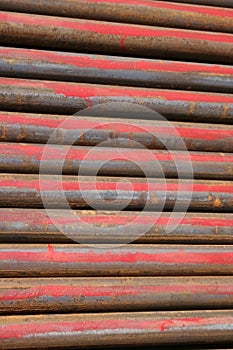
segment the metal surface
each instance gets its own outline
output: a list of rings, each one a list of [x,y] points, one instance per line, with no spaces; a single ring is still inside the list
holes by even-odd
[[[233,313],[231,309],[224,311],[203,311],[169,312],[127,313],[90,314],[56,315],[20,316],[8,316],[2,317],[2,334],[1,332],[2,345],[4,349],[32,349],[36,346],[42,348],[54,347],[63,349],[69,346],[78,346],[84,348],[89,346],[96,347],[124,345],[126,344],[132,347],[143,345],[174,344],[198,344],[203,343],[214,344],[222,342],[233,342]]]
[[[5,112],[0,112],[0,141],[17,142],[42,143],[71,144],[74,139],[74,144],[82,146],[95,146],[100,145],[105,146],[135,148],[140,146],[152,149],[157,149],[166,148],[170,150],[184,150],[185,145],[189,151],[204,151],[233,152],[233,130],[232,126],[217,124],[212,124],[176,122],[170,123],[162,121],[137,120],[133,119],[120,119],[79,116],[71,118],[68,116],[32,114]]]
[[[171,151],[140,149],[115,148],[97,147],[78,147],[51,145],[7,143],[0,143],[0,171],[7,173],[36,173],[74,175],[86,175],[111,176],[116,176],[170,178],[187,178],[225,180],[233,180],[233,155],[230,153],[194,152]]]
[[[69,277],[82,276],[86,277],[97,276],[174,276],[231,275],[233,267],[233,245],[147,245],[131,244],[116,248],[107,247],[103,248],[96,248],[93,244],[90,247],[76,244],[61,245],[19,244],[0,244],[0,276],[3,277],[50,277]]]
[[[43,175],[0,174],[0,207],[42,208],[43,204],[50,208],[64,208],[83,209],[92,207],[101,210],[122,210],[122,208],[130,210],[139,210],[145,208],[150,211],[162,210],[163,206],[167,210],[173,209],[175,205],[177,211],[182,211],[187,210],[196,211],[233,212],[233,182],[229,181],[187,180],[157,179],[109,177],[73,176]]]
[[[126,85],[162,88],[218,92],[233,93],[233,67],[231,66],[201,64],[185,62],[167,61],[106,56],[47,51],[4,47],[0,47],[0,76],[11,77],[39,79],[58,80],[92,83]]]
[[[68,114],[72,114],[91,106],[105,103],[118,102],[136,103],[149,108],[158,112],[169,119],[186,121],[197,121],[227,123],[233,124],[233,94],[222,94],[202,92],[191,92],[175,90],[153,89],[138,88],[102,85],[47,81],[15,79],[11,78],[0,78],[0,108],[5,110],[16,111],[47,113]],[[159,119],[156,115],[149,114],[148,118],[154,118]],[[127,117],[131,114],[126,105],[128,112]]]
[[[219,63],[227,63],[232,64],[233,41],[233,35],[222,33],[222,34],[210,32],[148,26],[134,25],[87,20],[35,15],[0,11],[0,44],[9,45],[19,45],[26,47],[70,50],[76,52],[86,52],[105,53],[126,55],[162,58],[173,58],[182,60],[203,61]]]
[[[48,0],[43,0],[39,2],[35,0],[1,0],[0,6],[0,10],[33,13],[48,15],[71,17],[82,18],[115,22],[132,23],[150,25],[155,25],[165,27],[172,27],[201,30],[206,30],[220,32],[233,32],[233,10],[229,9],[215,8],[211,8],[203,6],[199,6],[178,4],[173,4],[164,1],[136,0],[68,0],[70,1],[59,0],[55,2]]]
[[[0,297],[1,301],[0,310],[0,314],[33,313],[66,313],[124,311],[174,310],[197,309],[203,308],[210,309],[223,309],[232,308],[233,304],[233,282],[231,277],[169,277],[155,278],[151,277],[97,278],[42,278],[0,279]]]
[[[8,209],[0,208],[0,243],[66,243],[83,242],[91,244],[97,244],[125,243],[132,242],[145,244],[162,243],[223,244],[233,244],[233,218],[232,214],[206,213],[185,213],[182,219],[179,212],[171,217],[171,213],[132,212],[84,211],[73,211],[68,215],[66,211],[58,210],[50,210],[48,214],[44,209]],[[96,234],[96,228],[102,230],[101,234]],[[111,228],[111,234],[108,233]],[[59,226],[55,225],[59,222]]]

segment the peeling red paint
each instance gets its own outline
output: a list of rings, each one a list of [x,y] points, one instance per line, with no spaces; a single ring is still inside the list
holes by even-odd
[[[149,99],[151,98],[162,99],[169,101],[179,101],[211,103],[233,103],[233,99],[232,95],[228,94],[205,93],[201,92],[193,92],[173,90],[157,89],[133,88],[113,86],[82,84],[69,83],[50,81],[29,80],[9,78],[0,78],[0,85],[5,86],[14,86],[18,88],[33,88],[34,90],[45,89],[45,92],[50,92],[63,95],[70,98],[71,96],[79,98],[88,99],[98,96],[98,97],[103,96],[107,97],[116,96],[141,97]]]
[[[104,330],[128,329],[141,330],[139,329],[147,330],[162,331],[181,328],[190,328],[202,326],[233,324],[233,317],[214,317],[198,318],[200,317],[192,318],[184,318],[178,317],[171,319],[149,320],[142,319],[140,320],[133,320],[129,318],[125,318],[122,315],[122,318],[110,318],[90,321],[84,318],[84,321],[75,321],[57,322],[55,321],[39,323],[27,322],[20,324],[3,325],[0,331],[0,339],[7,339],[22,338],[26,336],[38,335],[40,336],[57,332],[66,334],[66,332],[72,333],[73,332],[93,331]]]
[[[172,248],[165,251],[163,249],[155,248],[155,253],[148,252],[132,251],[126,249],[122,251],[118,249],[99,252],[91,249],[87,251],[80,249],[75,252],[67,250],[59,251],[49,245],[48,250],[46,251],[39,248],[33,252],[29,250],[21,248],[21,250],[13,249],[12,251],[2,250],[0,253],[0,260],[4,261],[33,262],[40,262],[73,263],[94,263],[98,264],[107,263],[111,265],[117,263],[125,263],[133,265],[140,262],[141,263],[168,264],[173,264],[177,265],[183,264],[190,265],[194,264],[213,265],[218,265],[222,266],[227,265],[233,265],[233,252],[213,251],[215,252],[208,251],[205,247],[204,253],[193,248],[188,251],[180,249]]]

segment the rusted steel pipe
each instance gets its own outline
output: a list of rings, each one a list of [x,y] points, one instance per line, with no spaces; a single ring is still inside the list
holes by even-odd
[[[227,310],[225,311],[202,311],[158,312],[87,314],[59,315],[11,316],[3,316],[1,320],[2,324],[1,341],[4,349],[32,349],[35,344],[41,349],[51,347],[62,348],[79,346],[83,348],[92,347],[108,347],[126,345],[133,347],[147,344],[147,346],[161,344],[198,344],[203,343],[214,344],[222,342],[233,342],[233,310]]]
[[[43,208],[43,205],[49,208],[64,208],[83,209],[92,207],[96,209],[107,210],[131,209],[135,210],[144,208],[149,211],[162,210],[163,206],[166,210],[173,209],[176,204],[176,210],[183,211],[188,208],[192,211],[227,211],[231,212],[233,209],[233,183],[230,181],[184,180],[162,179],[155,179],[110,177],[72,176],[42,175],[0,174],[0,207]]]
[[[164,277],[160,278],[152,277],[96,278],[65,278],[61,280],[60,278],[41,278],[33,279],[29,278],[11,279],[0,279],[0,314],[32,313],[51,313],[90,312],[131,311],[175,310],[196,309],[223,309],[232,308],[233,304],[233,285],[232,278],[219,276],[217,277]]]
[[[207,213],[187,213],[180,217],[180,213],[174,214],[172,218],[170,213],[133,212],[81,211],[73,211],[68,215],[66,211],[58,210],[49,210],[49,213],[44,210],[22,209],[8,209],[0,208],[0,243],[65,243],[84,242],[90,244],[105,244],[126,243],[134,241],[141,244],[165,243],[222,244],[233,244],[233,219],[231,214]],[[101,235],[96,235],[96,227],[99,229],[103,228]],[[108,232],[111,228],[111,234]],[[55,225],[59,222],[59,226]]]
[[[221,92],[228,93],[233,93],[233,66],[228,66],[212,65],[183,62],[167,61],[106,56],[47,51],[24,49],[18,48],[0,47],[0,76],[11,77],[39,79],[58,80],[91,83],[126,85],[174,89]]]
[[[191,151],[202,151],[233,152],[233,130],[232,126],[217,124],[219,125],[212,124],[176,122],[168,123],[164,121],[135,120],[135,119],[126,120],[120,119],[79,116],[71,118],[67,116],[49,115],[16,113],[8,112],[0,112],[0,141],[17,142],[45,143],[66,144],[71,144],[73,139],[75,145],[86,146],[96,146],[101,144],[103,146],[135,148],[140,146],[152,149],[184,150],[184,147]]]
[[[61,245],[19,244],[0,244],[0,276],[3,277],[47,277],[51,276],[56,277],[94,276],[98,277],[103,276],[172,276],[231,275],[233,267],[233,245],[148,245],[130,244],[116,248],[107,247],[103,248],[96,248],[93,244],[90,247],[76,244]]]
[[[105,243],[130,242],[136,239],[135,235],[140,225],[140,232],[145,228],[145,233],[137,239],[136,243],[162,243],[171,242],[184,243],[188,242],[197,243],[232,243],[233,235],[232,227],[233,221],[231,214],[186,213],[182,220],[178,214],[171,219],[171,213],[160,213],[119,212],[77,211],[73,212],[73,218],[61,210],[48,211],[53,214],[51,219],[45,210],[21,209],[4,209],[0,208],[0,243],[20,242],[37,243],[68,243],[73,242],[72,237],[77,241],[92,243]],[[97,237],[94,233],[96,227],[103,227],[102,235]],[[54,225],[53,218],[57,218],[60,225],[59,228]],[[106,228],[110,228],[115,234],[110,235]],[[122,234],[122,228],[125,224],[126,229]],[[174,227],[175,222],[179,221],[179,225]],[[64,234],[67,232],[68,236]]]
[[[164,1],[136,0],[74,0],[68,1],[60,0],[53,3],[48,0],[43,0],[39,3],[35,0],[1,0],[0,9],[6,11],[24,12],[48,15],[82,18],[114,22],[132,23],[156,26],[181,28],[201,30],[206,30],[218,32],[233,32],[233,13],[232,9],[212,8],[201,6],[177,4],[173,4]]]
[[[152,89],[125,87],[117,86],[74,83],[49,81],[29,80],[6,78],[0,78],[0,108],[13,111],[36,112],[66,114],[72,114],[91,106],[106,103],[117,102],[122,103],[124,102],[138,104],[148,107],[160,113],[169,119],[199,121],[229,123],[233,123],[233,94],[221,94],[202,92],[191,92],[176,90]],[[159,118],[150,114],[148,118]]]
[[[172,58],[184,60],[215,62],[232,64],[233,40],[233,35],[229,34],[197,31],[159,27],[135,25],[66,18],[36,15],[8,12],[0,11],[0,44],[8,45],[16,45],[54,49],[59,49],[68,50],[76,52],[92,52],[129,55],[138,56],[162,58]]]
[[[0,171],[14,173],[37,173],[41,172],[45,174],[84,175],[90,175],[109,176],[155,177],[159,178],[163,177],[170,178],[193,178],[200,179],[233,180],[233,156],[231,153],[195,152],[171,151],[140,149],[113,148],[99,147],[78,147],[51,145],[7,143],[0,143]]]
[[[189,4],[204,5],[222,7],[229,8],[233,8],[233,4],[232,0],[167,0],[170,2],[176,2]]]

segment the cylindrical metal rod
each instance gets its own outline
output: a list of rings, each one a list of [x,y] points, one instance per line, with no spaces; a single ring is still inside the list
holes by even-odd
[[[39,210],[27,209],[6,209],[0,208],[0,243],[62,243],[83,242],[90,244],[105,244],[126,243],[134,241],[141,244],[166,243],[189,243],[198,244],[202,243],[211,244],[233,244],[233,221],[232,214],[189,213],[183,214],[167,213],[136,212],[76,211],[69,212],[62,210],[50,210],[47,213],[44,209]],[[96,227],[99,233],[102,228],[101,234],[96,235]],[[109,227],[111,230],[111,235],[109,232]]]
[[[82,18],[105,21],[141,24],[156,26],[181,28],[201,30],[206,30],[218,32],[233,32],[233,10],[229,9],[215,8],[211,8],[204,6],[199,6],[179,4],[173,4],[164,1],[138,0],[73,0],[69,1],[59,0],[54,3],[48,0],[43,0],[38,3],[36,0],[1,0],[0,6],[0,10],[9,11],[34,13],[38,14]]]
[[[176,2],[190,4],[201,5],[216,6],[228,8],[233,8],[233,4],[232,0],[168,0],[166,1],[172,2]]]
[[[0,171],[14,173],[36,173],[74,175],[90,175],[109,176],[120,176],[170,178],[193,178],[200,179],[233,180],[233,157],[232,153],[194,152],[173,151],[138,149],[94,147],[75,147],[68,146],[13,143],[0,143]]]
[[[71,118],[67,116],[15,113],[9,112],[0,112],[0,141],[17,142],[42,143],[71,144],[73,140],[74,145],[87,146],[96,146],[98,145],[116,147],[138,148],[139,146],[154,149],[184,150],[185,146],[189,151],[202,151],[233,152],[233,130],[232,126],[217,124],[205,124],[178,122],[169,123],[164,121],[155,121],[130,119],[126,120],[120,119],[79,116]]]
[[[229,342],[233,341],[233,310],[227,310],[225,311],[194,311],[156,312],[120,313],[59,315],[11,316],[2,316],[1,321],[2,327],[1,338],[3,349],[30,349],[34,348],[36,338],[36,346],[41,349],[75,347],[78,345],[83,348],[97,348],[125,345],[133,347],[148,344],[146,346],[162,344],[201,344],[206,343],[211,344]]]
[[[149,57],[166,58],[171,58],[186,60],[226,63],[232,64],[233,38],[231,34],[196,31],[189,30],[127,24],[104,22],[88,20],[66,18],[36,15],[8,12],[0,11],[0,44],[11,45],[17,45],[54,49],[59,49],[82,52],[92,52],[118,54]]]
[[[233,209],[233,182],[229,181],[188,180],[158,179],[103,177],[80,176],[40,175],[0,174],[0,207],[10,207],[43,208],[43,206],[50,208],[92,208],[104,210],[119,210],[126,209],[133,210],[142,209],[150,211],[160,210],[164,207],[166,210],[175,209],[179,211],[183,211],[188,209],[192,211],[214,211],[218,212],[227,211],[231,212]]]
[[[62,245],[18,244],[0,244],[0,277],[10,277],[53,276],[58,277],[63,276],[67,277],[82,276],[86,277],[93,276],[159,276],[222,275],[231,275],[233,267],[233,245],[161,245],[138,245],[130,244],[116,248],[109,247],[101,248],[96,248],[93,244],[91,247],[75,244]]]
[[[117,102],[122,103],[124,102],[138,104],[156,111],[169,119],[199,121],[229,123],[233,123],[233,94],[222,94],[202,92],[193,92],[173,90],[137,88],[116,86],[88,84],[49,81],[29,80],[6,78],[0,78],[0,108],[13,111],[37,112],[47,113],[72,114],[91,106],[105,103]],[[148,118],[159,118],[151,113]],[[128,119],[130,116],[130,111],[128,111]],[[127,110],[130,108],[127,104]]]
[[[167,61],[106,56],[47,51],[24,49],[18,48],[0,47],[0,75],[7,77],[42,79],[92,83],[126,85],[174,89],[221,92],[229,93],[233,92],[233,66],[210,65],[185,62]]]
[[[213,309],[223,309],[232,308],[233,304],[233,285],[232,278],[228,277],[176,277],[146,277],[102,278],[66,278],[61,280],[60,278],[40,278],[0,279],[0,313],[5,314],[28,313],[59,313],[90,312],[129,311],[177,310],[210,308]]]

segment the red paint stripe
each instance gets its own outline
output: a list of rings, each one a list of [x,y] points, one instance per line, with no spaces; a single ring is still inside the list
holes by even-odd
[[[0,58],[20,60],[23,59],[27,59],[35,61],[41,61],[47,63],[58,63],[72,65],[79,67],[92,68],[97,68],[107,70],[127,70],[150,71],[182,73],[189,72],[195,73],[196,72],[207,73],[216,77],[217,74],[224,75],[233,75],[233,67],[229,66],[217,65],[200,64],[184,62],[177,62],[157,60],[149,60],[141,59],[125,58],[91,55],[77,55],[69,53],[69,54],[58,52],[43,51],[8,48],[1,47],[0,50]]]
[[[161,332],[168,330],[172,331],[178,329],[181,331],[186,328],[192,329],[194,327],[198,330],[199,327],[208,326],[217,326],[221,327],[223,325],[232,325],[233,321],[233,317],[228,316],[220,317],[210,317],[202,318],[198,317],[194,318],[182,317],[184,318],[175,317],[171,319],[149,320],[142,319],[136,320],[138,319],[133,320],[122,315],[120,319],[116,318],[107,319],[107,318],[91,321],[84,318],[83,321],[71,321],[61,322],[55,321],[56,319],[46,322],[40,323],[31,321],[31,323],[27,322],[23,323],[16,323],[8,325],[3,325],[0,331],[0,339],[13,339],[22,338],[27,336],[34,337],[38,336],[42,337],[48,333],[54,333],[54,337],[58,333],[66,335],[66,333],[90,331],[90,332],[94,332],[102,330],[125,330],[126,332],[130,329],[139,330],[143,330],[145,334],[146,330]]]
[[[99,180],[98,182],[74,181],[46,180],[42,178],[40,180],[24,180],[19,177],[18,179],[5,180],[3,179],[0,180],[0,187],[8,187],[17,191],[17,189],[34,189],[37,191],[43,190],[44,191],[77,191],[81,190],[96,191],[132,191],[137,192],[146,191],[144,192],[153,191],[171,191],[178,192],[176,191],[189,192],[203,192],[206,194],[212,193],[233,194],[233,183],[232,185],[227,182],[226,184],[219,181],[220,185],[203,183],[182,182],[184,183],[169,183],[169,180],[165,183],[155,183],[147,181],[143,182],[136,182],[135,180],[129,183],[127,182],[106,182]]]
[[[59,128],[67,130],[82,129],[84,132],[90,129],[97,130],[107,130],[119,132],[124,132],[128,133],[132,132],[143,133],[150,132],[156,136],[162,134],[178,137],[179,135],[185,138],[209,140],[209,141],[216,140],[223,140],[225,139],[230,140],[233,136],[233,130],[227,129],[222,130],[217,128],[215,129],[209,129],[201,126],[198,128],[194,126],[186,127],[178,127],[174,122],[174,128],[171,126],[164,126],[138,125],[128,121],[124,123],[120,122],[113,122],[103,121],[101,122],[82,119],[78,120],[73,117],[69,118],[64,118],[54,119],[47,117],[40,116],[36,117],[32,116],[28,117],[26,115],[10,114],[6,114],[0,113],[0,123],[4,123],[6,125],[22,124],[25,126],[38,126],[50,128]]]
[[[154,2],[155,1],[142,0],[144,1],[138,0],[88,0],[87,2],[92,3],[101,3],[112,4],[137,6],[148,7],[153,11],[153,8],[160,9],[166,9],[174,11],[179,11],[199,13],[199,14],[213,16],[224,17],[228,17],[232,18],[233,16],[233,10],[229,9],[225,9],[214,7],[198,6],[192,5],[174,4],[167,2],[158,1]],[[85,0],[81,2],[86,2]],[[181,12],[181,16],[183,15]]]
[[[136,150],[118,149],[110,150],[106,148],[102,149],[95,149],[91,148],[85,149],[80,148],[78,149],[64,146],[60,147],[54,147],[46,145],[41,146],[32,144],[12,144],[0,143],[0,158],[11,157],[27,157],[35,159],[39,161],[58,160],[62,161],[66,160],[94,162],[95,161],[121,161],[140,162],[140,163],[157,161],[168,162],[185,162],[190,161],[194,163],[196,162],[215,163],[233,163],[233,156],[229,154],[210,154],[212,153],[205,154],[189,152],[174,152],[143,150],[138,149]]]
[[[115,252],[110,250],[106,251],[98,252],[94,250],[90,250],[86,252],[81,249],[77,249],[76,252],[70,251],[68,250],[61,252],[49,245],[47,251],[37,248],[37,251],[31,252],[23,247],[19,250],[11,248],[14,251],[0,250],[0,261],[21,262],[30,262],[38,264],[45,262],[49,262],[65,264],[81,263],[88,264],[104,264],[106,263],[112,266],[112,264],[125,264],[133,266],[138,263],[150,264],[150,263],[166,265],[174,264],[176,266],[181,264],[190,265],[218,265],[222,266],[227,265],[233,265],[233,250],[228,252],[220,250],[214,252],[208,251],[208,249],[204,247],[204,252],[200,250],[190,249],[190,252],[180,249],[172,248],[164,250],[163,249],[155,248],[155,253],[137,251],[123,250],[115,249]],[[115,268],[120,267],[116,265]]]
[[[47,81],[29,80],[9,78],[0,78],[0,85],[8,87],[15,87],[18,89],[30,88],[36,90],[45,89],[46,93],[51,92],[49,93],[61,94],[67,97],[71,97],[82,98],[86,100],[95,97],[110,96],[121,96],[145,98],[163,99],[169,101],[180,101],[210,103],[233,103],[233,97],[232,95],[212,93],[190,92],[186,91],[166,90],[138,88],[133,88],[113,86],[96,85],[68,83],[52,81]],[[20,93],[19,89],[17,93]]]
[[[97,214],[93,215],[85,215],[77,212],[73,218],[69,216],[67,217],[63,214],[58,215],[60,211],[56,211],[56,222],[62,225],[86,222],[90,224],[97,224],[122,225],[132,224],[135,219],[137,225],[149,225],[153,224],[157,226],[170,225],[176,224],[179,219],[179,225],[185,225],[202,227],[210,227],[211,229],[217,227],[233,227],[233,219],[219,218],[215,216],[199,217],[185,217],[180,222],[180,218],[166,217],[160,216],[155,214],[139,216],[139,213],[132,215],[123,214],[119,212],[115,215],[106,214],[106,215]],[[0,212],[0,221],[7,223],[16,223],[38,225],[53,225],[53,220],[48,217],[47,215],[40,212],[22,211],[17,212],[15,209],[14,212],[10,211]],[[233,232],[229,231],[229,235],[233,234]]]
[[[24,286],[13,289],[12,288],[0,290],[0,301],[19,301],[27,299],[36,299],[45,296],[54,298],[69,297],[75,298],[79,296],[90,297],[111,297],[132,295],[133,296],[138,295],[138,296],[147,294],[158,293],[178,293],[180,294],[189,292],[193,294],[212,295],[233,295],[233,284],[212,285],[207,283],[203,285],[199,283],[195,284],[181,284],[151,285],[130,286],[116,285],[114,283],[110,286],[89,286],[91,285],[79,286],[56,285],[36,286],[32,287]]]
[[[97,21],[65,18],[35,15],[32,16],[27,14],[8,12],[0,12],[0,21],[7,21],[8,25],[23,25],[49,28],[47,27],[56,27],[67,28],[76,31],[95,33],[101,35],[113,35],[126,38],[129,37],[139,37],[143,38],[148,37],[164,37],[189,40],[205,41],[225,43],[233,43],[233,35],[229,34],[205,32],[157,27],[131,25]]]

